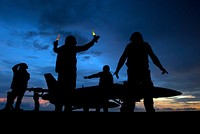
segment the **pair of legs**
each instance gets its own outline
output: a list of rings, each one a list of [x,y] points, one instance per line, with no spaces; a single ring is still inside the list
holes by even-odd
[[[123,104],[120,110],[122,112],[134,112],[135,106],[137,101],[130,99],[124,99],[123,102]],[[153,98],[151,97],[148,98],[147,96],[145,99],[144,97],[144,105],[146,112],[155,112],[154,105],[153,107],[154,103]]]
[[[64,91],[56,95],[55,106],[55,111],[58,112],[62,112],[63,110],[64,107],[64,112],[72,112],[73,100],[74,95],[72,91],[68,92]]]
[[[154,86],[152,81],[151,78],[150,74],[150,70],[132,70],[128,69],[127,71],[128,77],[127,85],[128,89],[128,94],[131,95],[124,99],[124,104],[122,108],[122,111],[129,112],[134,112],[135,106],[136,101],[138,101],[138,99],[144,99],[144,105],[146,112],[155,112],[154,105],[154,103],[153,98],[151,94]],[[135,98],[132,97],[135,96]]]
[[[108,99],[104,98],[103,99],[101,98],[96,98],[90,97],[92,98],[84,98],[84,101],[82,101],[83,111],[85,112],[89,112],[89,108],[94,108],[95,110],[95,112],[100,112],[100,111],[103,107],[103,112],[108,112],[109,104],[109,103]],[[91,100],[92,102],[92,103],[90,102]]]
[[[74,97],[75,90],[74,92],[76,85],[76,71],[69,70],[67,71],[65,73],[65,71],[61,73],[58,73],[58,79],[57,92],[55,93],[56,99],[55,107],[55,111],[60,112],[61,112],[64,106],[64,112],[72,112],[72,108]]]
[[[101,104],[103,108],[103,112],[108,112],[108,106],[109,102],[108,99],[105,98],[101,100],[100,105],[100,106],[96,108],[96,112],[100,112],[101,106]]]
[[[24,96],[26,90],[24,89],[12,89],[12,91],[11,92],[7,92],[7,100],[4,110],[11,110],[15,109],[16,110],[20,110],[20,108],[23,96]],[[13,107],[13,102],[14,104],[15,99],[17,99],[16,102],[15,107]]]
[[[112,88],[107,86],[106,87],[104,86],[99,86],[97,91],[98,95],[98,99],[97,97],[98,101],[97,99],[98,105],[96,109],[96,112],[100,112],[100,109],[103,108],[103,112],[108,112],[109,104],[109,98],[108,91]]]

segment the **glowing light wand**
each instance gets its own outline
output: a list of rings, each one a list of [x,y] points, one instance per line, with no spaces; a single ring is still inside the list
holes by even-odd
[[[101,36],[96,36],[96,32],[95,34],[94,30],[92,30],[92,34],[94,38],[97,38],[96,43],[97,41],[100,37]]]
[[[96,34],[94,31],[95,30],[92,30],[92,34],[95,38]]]
[[[58,34],[56,40],[57,42],[60,38],[60,34]]]

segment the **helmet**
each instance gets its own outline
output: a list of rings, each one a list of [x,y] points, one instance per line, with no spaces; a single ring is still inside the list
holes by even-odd
[[[65,40],[65,44],[75,46],[77,43],[76,38],[72,35],[68,35],[70,36],[67,36]]]
[[[135,32],[131,35],[130,40],[131,41],[135,41],[133,40],[138,41],[143,41],[143,37],[141,33],[139,32]]]
[[[28,65],[25,63],[21,63],[20,66],[21,67],[25,69],[28,69]]]
[[[110,69],[109,65],[104,65],[103,68],[104,73],[105,72],[109,72],[110,70]]]

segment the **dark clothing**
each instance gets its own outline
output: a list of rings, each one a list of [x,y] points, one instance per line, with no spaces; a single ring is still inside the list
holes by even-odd
[[[102,71],[103,72],[99,72],[95,74],[93,74],[89,76],[85,77],[86,78],[90,78],[88,79],[95,78],[99,78],[99,87],[98,91],[97,91],[99,95],[99,100],[101,104],[102,102],[103,106],[104,112],[108,112],[109,96],[110,91],[113,85],[113,76],[110,72],[106,72]],[[101,106],[100,106],[95,109],[98,111],[99,111]]]
[[[150,112],[154,112],[155,111],[153,105],[153,98],[151,95],[151,91],[153,88],[153,83],[151,79],[149,67],[149,62],[148,55],[152,59],[153,63],[162,70],[163,68],[159,60],[155,54],[154,53],[151,47],[147,42],[142,42],[140,45],[139,43],[135,44],[131,42],[126,47],[118,63],[117,69],[117,73],[126,61],[128,79],[127,82],[129,88],[128,89],[128,93],[131,96],[135,95],[135,99],[127,97],[125,102],[129,104],[126,105],[129,105],[131,109],[135,107],[135,103],[132,103],[132,101],[137,101],[143,98],[144,98],[144,105],[146,109],[146,111]]]
[[[56,93],[58,103],[56,106],[56,111],[61,111],[63,105],[64,106],[65,104],[65,110],[67,110],[67,109],[71,111],[72,100],[73,94],[75,91],[76,86],[77,70],[77,61],[76,57],[77,53],[88,50],[88,49],[94,45],[94,41],[92,41],[82,46],[73,46],[63,45],[59,47],[58,48],[55,44],[54,47],[54,52],[57,53],[56,65],[55,70],[58,74],[58,84],[57,95]]]
[[[19,110],[20,108],[21,102],[25,92],[27,90],[28,80],[30,79],[30,75],[27,71],[27,70],[21,67],[20,68],[21,64],[15,64],[17,65],[13,66],[12,71],[13,69],[13,79],[11,85],[11,89],[12,89],[9,93],[8,91],[7,98],[7,102],[5,108],[6,109],[10,110],[13,106],[12,106],[14,102],[14,101],[17,97],[16,106],[15,104],[15,109]]]
[[[127,61],[126,64],[128,68],[138,73],[139,74],[145,71],[149,71],[149,62],[148,57],[149,55],[153,62],[153,63],[162,70],[163,67],[162,66],[159,60],[153,51],[150,45],[146,42],[145,42],[141,44],[137,44],[129,43],[126,47],[121,57],[120,58],[118,65],[118,69],[117,70],[122,67],[126,60],[127,57]]]
[[[14,89],[18,89],[20,91],[26,90],[28,83],[29,78],[30,80],[30,74],[26,71],[28,70],[20,70],[18,69],[18,65],[14,65],[16,66],[13,66],[12,71],[13,69],[13,79],[11,85],[11,89],[16,90]]]
[[[109,72],[98,72],[98,73],[90,75],[91,76],[88,76],[89,79],[94,78],[99,78],[99,86],[103,88],[104,87],[111,87],[113,84],[113,77],[111,73]]]
[[[76,71],[77,70],[76,67],[77,61],[76,57],[77,53],[82,52],[87,50],[94,45],[94,42],[90,42],[82,46],[71,46],[63,45],[59,47],[55,46],[54,47],[54,52],[57,53],[56,65],[56,69],[55,70],[57,73],[68,72],[72,70],[72,71]]]

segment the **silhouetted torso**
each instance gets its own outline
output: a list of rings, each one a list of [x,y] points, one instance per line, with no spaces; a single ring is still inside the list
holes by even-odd
[[[100,72],[95,74],[94,74],[89,77],[94,78],[99,78],[99,86],[102,87],[108,87],[112,86],[113,82],[113,77],[111,73],[109,72]]]
[[[30,80],[30,74],[26,71],[28,70],[19,70],[15,67],[13,67],[13,74],[14,72],[13,77],[13,79],[11,85],[11,89],[13,89],[24,90],[24,89],[26,90],[28,83],[29,78]]]
[[[148,49],[150,49],[150,47],[147,43],[141,44],[135,44],[132,43],[128,44],[126,48],[124,54],[125,52],[125,56],[126,54],[128,58],[127,59],[127,64],[126,62],[127,67],[129,67],[134,70],[138,71],[147,70],[149,68],[148,61],[149,63],[148,58],[148,53],[149,53]]]
[[[62,46],[55,50],[55,51],[58,55],[57,54],[56,68],[56,72],[60,72],[58,73],[63,72],[72,71],[76,71],[76,67],[77,61],[76,56],[77,52],[76,48],[77,46],[70,47],[65,45]]]

